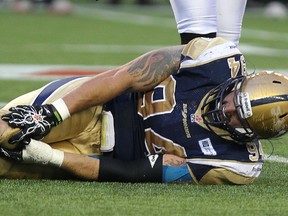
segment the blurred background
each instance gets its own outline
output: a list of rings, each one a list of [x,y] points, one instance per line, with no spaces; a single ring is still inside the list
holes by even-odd
[[[163,46],[180,45],[180,39],[177,32],[175,20],[168,0],[0,0],[0,79],[28,78],[37,80],[44,78],[52,79],[61,75],[87,74],[87,70],[101,70],[125,63],[147,51]],[[287,0],[272,1],[268,0],[248,0],[247,7],[243,22],[243,29],[239,47],[246,56],[246,60],[248,64],[248,70],[277,70],[285,73],[288,68],[288,25]]]

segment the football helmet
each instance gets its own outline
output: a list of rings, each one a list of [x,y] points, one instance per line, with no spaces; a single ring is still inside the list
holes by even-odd
[[[288,78],[280,73],[274,72],[260,72],[245,76],[240,76],[228,79],[227,81],[210,91],[204,99],[201,109],[203,120],[208,128],[220,136],[227,136],[240,143],[252,141],[257,138],[260,139],[267,139],[279,136],[287,132],[288,128]],[[224,113],[223,104],[224,98],[231,92],[234,94],[233,98],[238,117],[239,120],[242,126],[241,128],[235,128],[229,125],[229,120]]]

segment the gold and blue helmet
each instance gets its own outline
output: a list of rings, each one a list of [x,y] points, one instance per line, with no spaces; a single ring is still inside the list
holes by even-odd
[[[287,132],[288,128],[288,78],[280,73],[274,72],[260,72],[245,76],[240,76],[229,79],[225,82],[212,90],[206,95],[201,109],[203,121],[210,130],[223,137],[227,136],[240,143],[247,142],[257,139],[267,139],[279,136]],[[234,94],[233,98],[238,117],[242,127],[238,128],[231,126],[223,110],[223,100],[231,91]]]

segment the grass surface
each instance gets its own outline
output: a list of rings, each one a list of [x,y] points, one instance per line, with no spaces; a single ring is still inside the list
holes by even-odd
[[[272,157],[284,157],[284,161],[267,160],[264,165],[263,173],[253,184],[245,186],[205,186],[185,185],[104,183],[73,181],[25,180],[0,180],[0,203],[1,215],[25,215],[29,216],[38,215],[130,215],[240,215],[285,215],[288,211],[287,203],[288,193],[287,136],[271,142],[264,142],[264,152]],[[14,14],[4,9],[0,11],[0,24],[1,28],[0,47],[0,64],[36,64],[99,65],[119,65],[125,63],[153,47],[179,44],[179,40],[170,8],[153,6],[153,9],[129,7],[109,7],[96,3],[86,7],[80,7],[73,16],[52,16],[46,13]],[[243,22],[243,30],[240,47],[246,55],[249,70],[264,68],[288,69],[288,62],[285,53],[288,48],[288,37],[287,20],[273,20],[263,17],[260,11],[248,11]],[[4,102],[24,93],[43,85],[46,81],[1,80],[0,91],[0,101]],[[264,47],[265,51],[254,52],[256,47]],[[253,53],[247,46],[252,46]]]

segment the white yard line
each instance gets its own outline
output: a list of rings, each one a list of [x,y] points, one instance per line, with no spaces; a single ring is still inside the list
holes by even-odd
[[[90,53],[88,52],[97,53],[142,53],[150,51],[154,49],[160,48],[164,46],[162,45],[127,45],[111,44],[107,45],[99,44],[65,44],[61,47],[66,51],[71,52],[84,52]]]
[[[103,20],[108,20],[123,23],[128,23],[137,25],[154,26],[173,28],[176,28],[176,23],[174,17],[168,18],[159,17],[155,17],[151,15],[145,15],[139,14],[120,11],[112,10],[101,8],[91,7],[93,8],[82,7],[76,6],[76,14],[80,16],[85,17],[93,18]]]
[[[127,45],[111,44],[107,45],[99,44],[64,44],[63,46],[62,44],[62,49],[68,52],[94,53],[142,53],[147,52],[153,49],[157,49],[158,48],[163,47],[163,45]],[[245,55],[250,54],[261,56],[265,56],[278,57],[288,56],[288,50],[265,47],[261,46],[262,47],[249,44],[247,44],[243,43],[239,45],[239,48]]]
[[[268,161],[282,163],[288,164],[288,158],[281,156],[276,155],[272,155],[268,157],[267,156],[265,160]]]
[[[34,79],[41,80],[52,80],[69,76],[73,76],[88,75],[91,71],[92,76],[94,71],[105,70],[110,68],[114,66],[105,65],[101,66],[95,66],[73,65],[43,65],[21,64],[0,64],[0,79],[23,79],[36,80]]]
[[[287,56],[288,54],[288,50],[284,49],[278,49],[261,46],[262,47],[248,44],[246,44],[243,43],[239,45],[239,48],[244,55],[251,54],[253,54],[259,56],[263,56],[280,57]]]
[[[171,28],[176,29],[176,23],[172,11],[171,12],[171,17],[156,17],[152,15],[146,15],[128,12],[107,9],[103,8],[91,7],[76,6],[76,14],[80,16],[85,17],[94,18],[102,20],[107,20],[124,23],[128,23],[137,25],[154,26],[158,26],[162,28]],[[271,32],[259,29],[250,29],[245,27],[245,24],[242,29],[242,37],[251,38],[255,38],[259,40],[265,40],[263,41],[271,40],[275,40],[279,41],[288,42],[288,33]],[[168,6],[167,10],[171,10],[169,7]]]
[[[263,30],[249,29],[245,28],[245,26],[244,25],[242,33],[242,37],[251,38],[255,38],[259,40],[269,41],[279,41],[288,42],[288,33],[271,32]]]
[[[104,70],[108,69],[115,66],[109,66],[105,65],[101,66],[94,66],[72,65],[47,65],[17,64],[0,64],[0,79],[37,79],[48,80],[55,79],[68,76],[86,75],[85,72],[91,72],[93,76],[93,71]],[[274,70],[280,72],[288,75],[287,70],[279,68]],[[257,71],[264,71],[264,69],[257,69]],[[84,74],[82,73],[80,72],[84,72]]]

